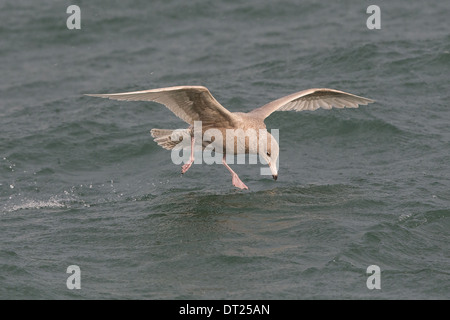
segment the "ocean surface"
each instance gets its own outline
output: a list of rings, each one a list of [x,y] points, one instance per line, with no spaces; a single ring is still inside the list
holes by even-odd
[[[0,7],[0,299],[450,299],[450,3],[446,1],[233,1],[80,1],[1,1]],[[229,111],[248,111],[293,92],[316,87],[334,88],[377,100],[372,104],[358,108],[274,113],[266,121],[268,129],[279,129],[280,156],[278,181],[260,174],[261,165],[231,165],[250,190],[233,188],[230,174],[223,165],[194,164],[183,177],[170,152],[159,147],[148,134],[151,128],[186,128],[186,124],[161,105],[149,102],[121,102],[89,97],[84,93],[109,93],[150,89],[177,85],[204,85]],[[368,5],[379,5],[381,12],[381,29],[367,29]],[[81,290],[67,288],[67,268],[73,264],[80,268]],[[68,5],[80,6],[81,29],[67,29]],[[368,266],[378,265],[381,289],[368,289]]]

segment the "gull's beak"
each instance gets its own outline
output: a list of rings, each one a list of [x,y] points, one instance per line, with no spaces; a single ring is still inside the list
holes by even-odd
[[[269,163],[269,166],[271,170],[273,179],[276,181],[278,177],[278,174],[277,169],[275,165],[272,165],[272,163]]]

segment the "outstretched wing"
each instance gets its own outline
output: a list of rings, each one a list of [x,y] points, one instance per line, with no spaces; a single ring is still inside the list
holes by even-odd
[[[153,101],[164,105],[181,119],[193,126],[194,121],[202,121],[202,127],[232,126],[234,119],[233,114],[221,105],[212,95],[206,87],[200,86],[176,86],[172,87],[132,92],[105,94],[86,94],[89,96],[99,97],[125,101]]]
[[[375,101],[373,100],[337,90],[324,88],[317,88],[313,89],[308,89],[280,98],[250,112],[253,116],[264,119],[275,111],[285,111],[292,110],[296,111],[315,110],[319,108],[330,109],[333,107],[340,108],[348,107],[351,108],[356,108],[360,105],[366,105]]]

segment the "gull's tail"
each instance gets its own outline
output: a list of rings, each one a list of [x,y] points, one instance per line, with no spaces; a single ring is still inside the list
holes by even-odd
[[[174,130],[168,129],[157,129],[153,128],[150,132],[155,142],[163,148],[168,150],[172,150],[174,148],[185,138],[190,137],[191,133],[191,129],[178,129]]]

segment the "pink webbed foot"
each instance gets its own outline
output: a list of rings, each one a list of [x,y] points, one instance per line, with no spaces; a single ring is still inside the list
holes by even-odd
[[[232,182],[233,186],[234,186],[241,189],[247,189],[248,191],[248,188],[240,179],[237,174],[233,174],[235,175],[232,175]]]
[[[191,149],[190,158],[188,162],[182,166],[182,170],[181,173],[183,174],[188,171],[188,170],[191,166],[194,161],[194,146],[195,140],[193,136],[191,138]]]
[[[233,186],[234,186],[241,189],[248,189],[248,187],[243,183],[235,172],[231,169],[226,162],[226,157],[224,154],[222,161],[224,166],[228,169],[232,176],[232,182]]]
[[[192,164],[192,162],[187,162],[189,163],[184,164],[182,167],[181,173],[183,174],[188,171],[189,167],[190,168]]]

